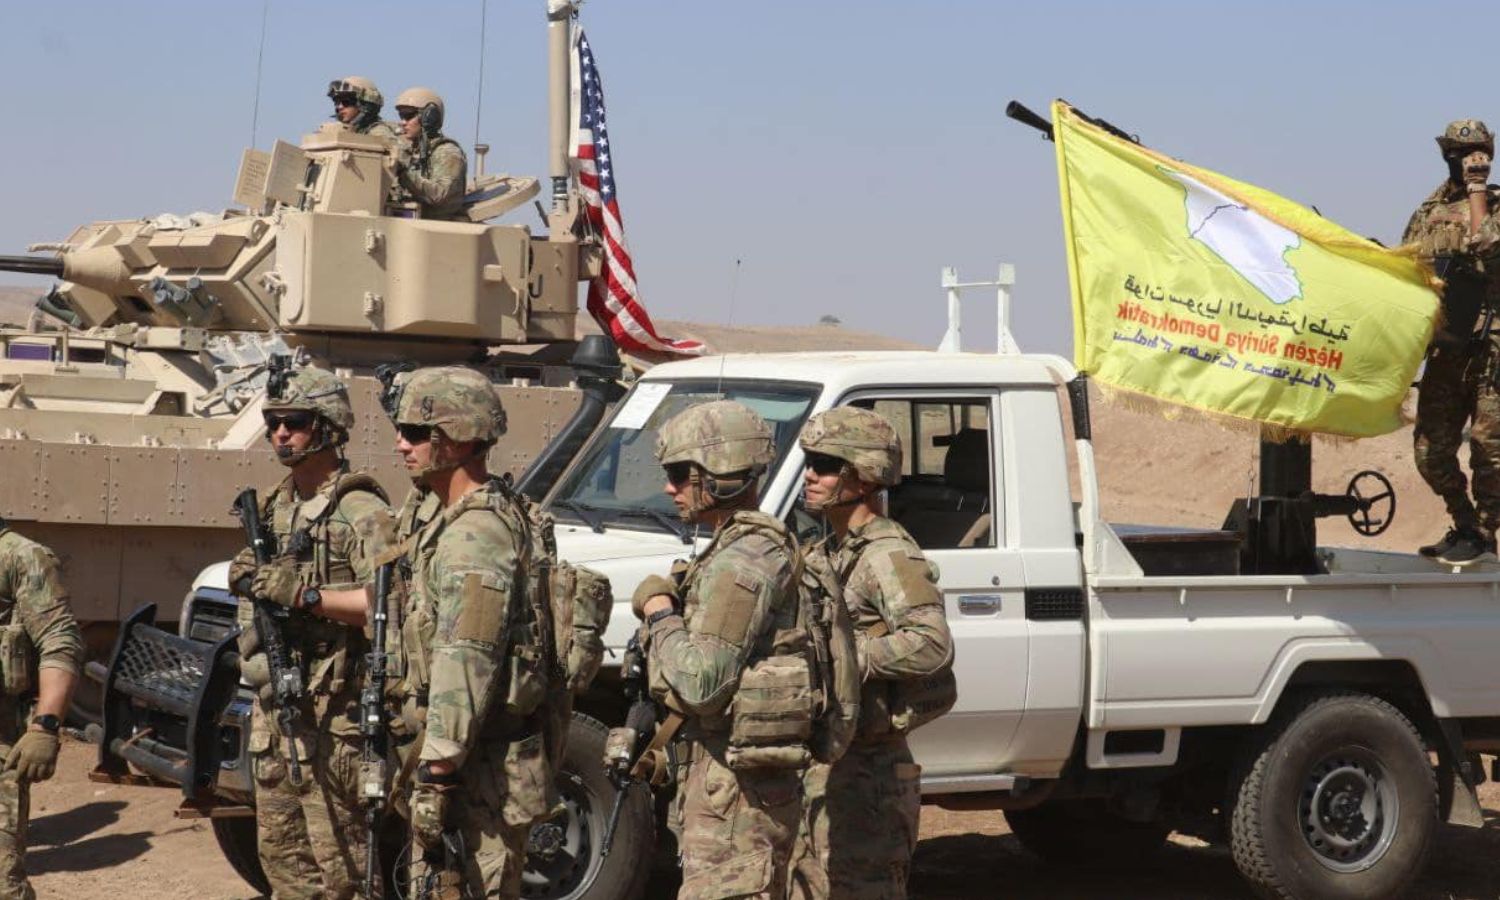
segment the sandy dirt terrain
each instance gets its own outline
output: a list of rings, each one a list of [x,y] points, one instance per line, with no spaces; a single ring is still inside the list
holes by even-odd
[[[57,778],[35,789],[28,864],[39,897],[76,898],[190,897],[205,900],[242,900],[256,896],[221,857],[208,823],[173,819],[179,795],[175,790],[105,785],[88,782],[86,773],[95,760],[93,747],[69,741],[64,746]],[[1238,878],[1228,851],[1190,838],[1175,838],[1160,856],[1130,870],[1065,870],[1044,866],[1010,835],[1000,812],[950,812],[926,806],[912,881],[912,897],[936,899],[994,897],[1018,900],[1249,900],[1253,896]],[[1500,788],[1488,784],[1480,790],[1489,823],[1483,830],[1443,827],[1428,873],[1410,900],[1495,900],[1500,891]]]

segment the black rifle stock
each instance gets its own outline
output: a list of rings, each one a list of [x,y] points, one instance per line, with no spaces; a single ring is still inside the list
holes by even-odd
[[[289,773],[292,784],[301,786],[302,778],[298,749],[293,735],[298,716],[299,704],[306,692],[300,669],[292,659],[286,645],[281,625],[288,613],[283,608],[253,595],[248,584],[232,586],[243,595],[251,598],[255,625],[262,648],[266,654],[276,708],[278,726],[289,747]],[[237,496],[233,508],[242,523],[248,544],[260,566],[269,563],[275,554],[274,535],[261,519],[257,494],[254,489],[246,489]]]
[[[628,758],[611,759],[608,774],[616,789],[616,794],[601,841],[600,850],[601,858],[608,857],[625,801],[633,782],[638,780],[633,773],[636,764],[646,749],[653,735],[658,717],[656,705],[650,697],[647,682],[645,654],[638,633],[632,635],[627,643],[621,670],[622,689],[630,703],[624,727],[634,730],[635,740]]]
[[[361,776],[363,800],[366,806],[367,853],[364,877],[364,898],[375,900],[378,868],[379,826],[388,798],[387,766],[388,750],[388,734],[385,698],[388,672],[387,635],[390,590],[395,562],[391,561],[378,566],[375,575],[374,596],[371,620],[371,648],[367,658],[367,679],[361,695],[361,731],[363,739]]]

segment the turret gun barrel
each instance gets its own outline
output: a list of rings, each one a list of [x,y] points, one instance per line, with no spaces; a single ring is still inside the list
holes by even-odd
[[[59,278],[63,277],[64,265],[62,257],[44,257],[21,255],[0,255],[0,271],[47,276]]]

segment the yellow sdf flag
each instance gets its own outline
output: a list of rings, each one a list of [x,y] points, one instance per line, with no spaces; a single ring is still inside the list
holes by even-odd
[[[1400,427],[1399,410],[1431,334],[1439,301],[1426,272],[1410,255],[1387,250],[1280,196],[1162,155],[1105,132],[1059,101],[1052,108],[1073,305],[1076,366],[1109,387],[1217,416],[1264,423],[1278,430],[1362,437],[1387,433]]]

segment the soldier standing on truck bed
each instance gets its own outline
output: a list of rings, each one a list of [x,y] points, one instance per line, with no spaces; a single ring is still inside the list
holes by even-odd
[[[380,113],[383,107],[383,95],[370,79],[360,76],[349,76],[330,83],[327,94],[334,106],[333,117],[356,133],[373,135],[386,139],[395,144],[401,140],[395,127],[380,118]]]
[[[682,785],[682,898],[757,897],[781,899],[787,892],[790,855],[803,811],[800,782],[807,755],[796,734],[809,723],[807,711],[761,703],[757,723],[735,715],[747,705],[737,701],[756,671],[772,676],[778,667],[795,675],[795,651],[778,646],[798,624],[797,548],[782,522],[758,510],[758,480],[775,455],[771,431],[762,418],[738,402],[724,400],[691,407],[672,418],[661,430],[656,453],[666,472],[666,490],[686,522],[713,527],[713,540],[685,572],[680,587],[666,576],[650,576],[636,589],[631,606],[649,628],[649,675],[652,695],[677,715],[689,744],[686,779]]]
[[[242,675],[260,694],[253,714],[249,749],[253,760],[259,857],[276,898],[356,897],[363,875],[367,848],[358,778],[362,745],[358,709],[367,643],[359,624],[321,607],[321,591],[358,586],[373,579],[374,559],[394,541],[394,520],[383,492],[369,475],[352,472],[340,452],[354,421],[346,386],[329,372],[309,366],[292,373],[273,365],[264,412],[268,440],[279,461],[291,471],[262,501],[261,518],[270,524],[280,556],[273,563],[258,567],[248,547],[231,564],[230,584],[242,597],[239,610]],[[293,610],[281,623],[282,638],[306,688],[289,734],[281,733],[266,654],[252,616],[251,595]],[[296,753],[300,778],[294,782],[289,761]]]
[[[904,898],[911,859],[917,841],[920,806],[919,770],[906,741],[911,730],[951,709],[957,695],[952,669],[954,645],[945,614],[935,566],[927,561],[914,540],[900,525],[881,514],[883,492],[899,482],[902,470],[901,450],[895,429],[884,417],[864,409],[840,407],[812,416],[801,433],[800,444],[806,454],[803,485],[805,509],[823,516],[832,533],[808,551],[809,564],[827,567],[843,587],[843,597],[853,621],[863,682],[858,731],[846,754],[832,765],[813,764],[805,780],[808,810],[794,859],[794,896],[806,898]]]
[[[462,219],[462,202],[466,189],[466,157],[461,145],[441,132],[444,121],[444,103],[439,95],[427,88],[413,87],[402,92],[395,101],[407,150],[397,168],[399,188],[420,204],[423,219]]]
[[[1494,556],[1496,528],[1500,526],[1500,334],[1500,324],[1493,321],[1494,311],[1500,307],[1500,223],[1495,216],[1500,189],[1488,183],[1494,147],[1494,136],[1480,120],[1468,119],[1452,122],[1437,141],[1448,168],[1448,178],[1418,207],[1407,226],[1401,243],[1418,245],[1421,256],[1445,282],[1442,300],[1444,322],[1434,336],[1420,385],[1414,436],[1415,461],[1421,476],[1444,501],[1453,524],[1442,539],[1419,549],[1421,554],[1458,566]],[[1470,423],[1470,458],[1473,499],[1457,457],[1465,425]]]
[[[24,861],[31,784],[53,777],[59,746],[59,728],[78,678],[83,653],[81,633],[69,607],[67,592],[61,583],[58,560],[49,549],[14,532],[0,519],[0,638],[0,754],[5,755],[4,772],[0,776],[0,899],[17,900],[36,897],[26,877]]]

